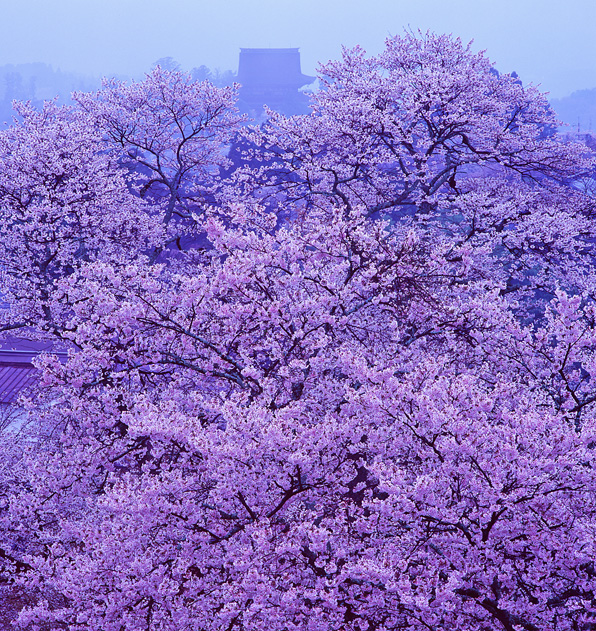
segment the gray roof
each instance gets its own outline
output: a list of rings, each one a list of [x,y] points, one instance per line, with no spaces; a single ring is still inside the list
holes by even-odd
[[[52,343],[15,338],[8,338],[0,341],[0,405],[9,405],[16,402],[20,392],[36,383],[39,377],[39,372],[33,365],[33,359],[43,352],[55,352],[63,361],[66,357],[66,352],[53,350]]]
[[[313,82],[315,77],[302,74],[301,69],[299,48],[241,48],[239,61],[238,80],[244,90],[254,88],[271,88],[275,87],[297,89],[302,86]]]
[[[32,365],[23,364],[12,365],[0,364],[0,404],[6,405],[15,403],[21,391],[35,384],[37,380],[38,372]]]

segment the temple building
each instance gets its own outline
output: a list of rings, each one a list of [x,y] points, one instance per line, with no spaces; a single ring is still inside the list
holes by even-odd
[[[298,48],[241,48],[239,57],[238,82],[241,86],[239,94],[239,103],[240,109],[248,113],[254,118],[261,118],[264,104],[274,110],[279,111],[286,115],[308,113],[308,97],[299,89],[315,81],[315,77],[302,74],[300,62],[300,53]]]

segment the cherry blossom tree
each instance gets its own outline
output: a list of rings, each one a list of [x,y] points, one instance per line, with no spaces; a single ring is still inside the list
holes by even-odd
[[[560,182],[576,176],[581,158],[578,146],[565,146],[555,137],[556,119],[545,97],[532,87],[524,87],[517,77],[496,72],[486,57],[447,35],[405,33],[403,37],[388,39],[386,51],[370,59],[361,48],[344,49],[342,60],[321,66],[323,89],[312,95],[312,115],[285,117],[272,111],[269,125],[261,135],[253,131],[252,139],[271,152],[269,158],[278,157],[279,170],[273,170],[272,185],[279,179],[292,198],[330,196],[347,205],[364,205],[370,214],[413,205],[426,212],[444,200],[467,189],[467,182],[479,175],[516,174],[531,182]]]
[[[240,173],[251,197],[275,206],[291,200],[299,204],[313,205],[330,202],[345,208],[364,207],[372,217],[381,215],[406,224],[424,225],[440,239],[443,232],[458,257],[461,249],[484,248],[494,256],[484,256],[484,272],[478,259],[477,270],[489,279],[498,274],[510,289],[546,290],[552,298],[556,282],[565,276],[569,282],[569,254],[579,247],[578,237],[589,236],[593,201],[583,194],[572,195],[571,185],[592,168],[591,156],[584,145],[562,142],[555,134],[557,120],[544,95],[531,86],[525,87],[516,76],[497,73],[486,57],[447,35],[409,33],[389,40],[385,51],[377,57],[367,57],[362,48],[344,49],[343,59],[322,66],[322,89],[313,95],[311,115],[287,117],[273,112],[266,128],[249,130],[244,133],[253,146],[252,158],[263,162],[259,172]],[[541,274],[547,256],[547,278]]]
[[[551,115],[539,93],[492,71],[489,62],[452,38],[429,35],[392,38],[380,58],[367,59],[362,51],[347,52],[343,61],[326,66],[328,89],[316,97],[312,117],[274,118],[266,136],[253,130],[250,138],[276,148],[278,163],[241,176],[216,206],[195,219],[212,244],[188,265],[150,264],[142,257],[91,256],[51,280],[68,312],[69,361],[40,357],[43,380],[38,399],[28,403],[39,432],[24,454],[14,454],[1,480],[2,575],[21,583],[34,603],[22,610],[17,623],[24,629],[204,631],[362,631],[587,630],[595,600],[594,531],[596,526],[595,413],[596,333],[592,203],[572,183],[590,164],[582,149],[550,135]],[[111,120],[106,97],[79,97],[88,113],[96,106]]]
[[[138,175],[138,187],[141,197],[163,205],[163,220],[170,228],[173,241],[181,236],[180,220],[193,221],[193,215],[202,213],[206,205],[213,204],[213,196],[220,167],[227,166],[226,147],[243,119],[235,108],[236,94],[235,87],[218,88],[207,81],[194,81],[190,75],[177,70],[168,70],[157,65],[142,81],[128,84],[114,80],[105,80],[102,89],[96,93],[77,93],[75,98],[81,107],[91,115],[98,129],[110,146],[118,149]],[[178,230],[172,224],[178,219]]]
[[[32,488],[13,505],[21,524],[25,523],[41,556],[30,558],[40,590],[66,595],[62,607],[51,609],[42,603],[21,616],[23,624],[49,619],[59,628],[309,628],[545,628],[572,628],[584,615],[593,590],[593,413],[588,380],[579,375],[589,368],[594,346],[590,309],[562,295],[549,314],[548,325],[534,334],[511,315],[506,298],[472,282],[463,289],[453,281],[467,278],[462,265],[449,265],[410,234],[400,234],[358,215],[345,219],[337,214],[274,232],[251,221],[233,230],[213,220],[208,227],[222,260],[215,258],[198,276],[172,278],[155,269],[129,269],[125,282],[104,265],[93,265],[71,290],[81,323],[75,342],[83,350],[66,366],[47,360],[47,380],[56,387],[55,404],[45,415],[70,426],[54,456],[37,464]],[[86,326],[100,309],[104,315],[94,327]],[[424,325],[427,335],[411,336]]]
[[[3,324],[7,329],[27,327],[50,330],[62,328],[62,302],[56,292],[56,283],[87,262],[101,260],[113,262],[133,259],[162,240],[158,214],[130,192],[124,175],[103,151],[100,137],[94,133],[89,119],[82,113],[48,101],[40,112],[28,104],[17,104],[15,124],[0,133],[0,285],[4,301],[11,307],[2,311]]]

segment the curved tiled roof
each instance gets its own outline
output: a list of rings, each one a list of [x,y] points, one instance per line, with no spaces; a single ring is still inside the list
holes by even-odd
[[[15,403],[20,392],[36,383],[38,376],[38,371],[33,364],[33,359],[41,353],[46,352],[54,352],[51,343],[14,338],[0,340],[0,405],[9,405]],[[64,352],[59,352],[58,355],[65,356]]]

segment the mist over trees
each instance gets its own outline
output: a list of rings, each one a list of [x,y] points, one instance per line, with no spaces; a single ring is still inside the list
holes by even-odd
[[[309,114],[289,116],[270,111],[267,123],[252,127],[238,110],[235,87],[210,83],[210,70],[182,73],[173,59],[162,60],[139,82],[106,81],[93,92],[76,91],[71,106],[18,104],[15,124],[0,132],[0,287],[6,306],[0,313],[0,330],[52,343],[68,357],[45,352],[36,362],[41,376],[37,392],[21,402],[28,415],[19,432],[4,430],[0,447],[0,586],[16,628],[28,630],[143,631],[570,631],[591,629],[596,600],[596,389],[596,314],[594,158],[587,146],[556,135],[556,116],[544,95],[512,75],[496,73],[488,59],[449,35],[409,34],[387,39],[385,51],[373,58],[357,47],[323,66]]]
[[[11,122],[14,115],[12,108],[12,101],[30,101],[39,108],[46,101],[56,99],[62,104],[72,103],[71,94],[76,91],[82,91],[86,92],[98,89],[101,83],[101,78],[65,72],[43,63],[32,63],[28,64],[7,64],[0,66],[0,125],[5,125]],[[192,77],[198,81],[208,80],[215,85],[222,87],[231,85],[235,79],[235,73],[231,71],[223,71],[202,65],[191,70]],[[161,65],[164,69],[173,70],[181,70],[180,66],[172,57],[165,57],[156,61],[153,65]]]
[[[70,96],[73,91],[78,90],[86,91],[96,89],[99,85],[99,79],[63,72],[42,63],[0,65],[0,125],[5,125],[11,121],[14,114],[12,107],[12,101],[30,101],[40,107],[45,100],[51,100],[58,97],[62,103],[70,102]]]
[[[27,64],[6,64],[0,67],[0,125],[10,123],[14,114],[12,107],[13,100],[30,101],[40,107],[44,100],[58,99],[62,103],[71,103],[71,94],[75,91],[91,91],[97,89],[101,82],[100,78],[65,72],[40,62]],[[562,132],[590,132],[596,122],[596,90],[584,89],[565,97],[550,100],[559,120],[565,125]],[[238,78],[236,71],[210,68],[204,65],[198,65],[189,71],[195,81],[208,81],[219,87],[231,86]],[[184,70],[173,57],[162,57],[155,61],[152,66],[160,65],[164,69],[182,71]]]

